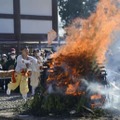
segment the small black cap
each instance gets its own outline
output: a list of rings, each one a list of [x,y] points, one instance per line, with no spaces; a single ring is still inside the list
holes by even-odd
[[[33,50],[33,53],[39,52],[41,51],[37,48]]]
[[[28,49],[29,49],[28,46],[21,46],[21,50]]]

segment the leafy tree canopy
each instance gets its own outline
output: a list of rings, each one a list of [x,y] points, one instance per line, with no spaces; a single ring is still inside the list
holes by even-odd
[[[96,7],[96,5],[99,0],[58,0],[59,12],[59,14],[64,25],[65,26],[70,25],[68,24],[72,21],[71,20],[77,17],[85,18],[85,19],[90,16],[91,13],[95,11]]]

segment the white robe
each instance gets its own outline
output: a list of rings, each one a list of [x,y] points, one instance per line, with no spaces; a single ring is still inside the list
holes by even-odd
[[[32,73],[30,79],[30,85],[34,88],[36,88],[38,85],[40,81],[40,66],[42,66],[42,60],[41,59],[37,59],[37,63],[35,62],[33,62],[31,66],[32,67],[31,70],[32,68]]]

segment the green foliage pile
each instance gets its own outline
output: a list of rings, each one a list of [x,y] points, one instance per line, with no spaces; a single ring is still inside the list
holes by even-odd
[[[86,113],[86,111],[83,107],[83,106],[87,106],[88,104],[88,98],[85,97],[87,96],[74,96],[68,95],[54,94],[40,95],[36,94],[34,97],[34,99],[27,101],[27,102],[23,107],[25,114],[28,113],[26,114],[31,114],[35,116],[51,116],[49,115],[58,116],[75,116],[79,115],[79,116],[83,114],[84,113]],[[73,114],[72,112],[73,110]]]

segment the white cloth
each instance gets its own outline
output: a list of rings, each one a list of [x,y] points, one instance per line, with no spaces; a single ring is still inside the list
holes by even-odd
[[[36,59],[35,57],[34,59],[38,60],[37,61],[36,63],[36,61],[32,61],[32,63],[30,67],[31,67],[32,71],[36,72],[40,72],[40,66],[42,66],[43,65],[42,60],[42,58],[40,57]]]
[[[32,71],[32,73],[30,79],[31,80],[30,85],[35,88],[38,86],[40,79],[40,75],[41,69],[40,71],[40,66],[42,66],[42,58],[40,57],[37,58],[37,64],[34,60],[31,65],[32,69],[31,67]]]
[[[30,79],[30,85],[35,88],[38,86],[40,79],[39,81],[40,73],[41,72],[33,71],[32,72]]]
[[[35,57],[29,56],[28,55],[27,60],[25,59],[23,59],[22,55],[19,55],[17,58],[17,64],[15,70],[15,71],[19,73],[19,71],[20,73],[22,69],[32,69],[32,67],[31,67],[33,63],[37,64],[37,59],[33,58]],[[29,68],[25,65],[28,64],[29,64]]]

